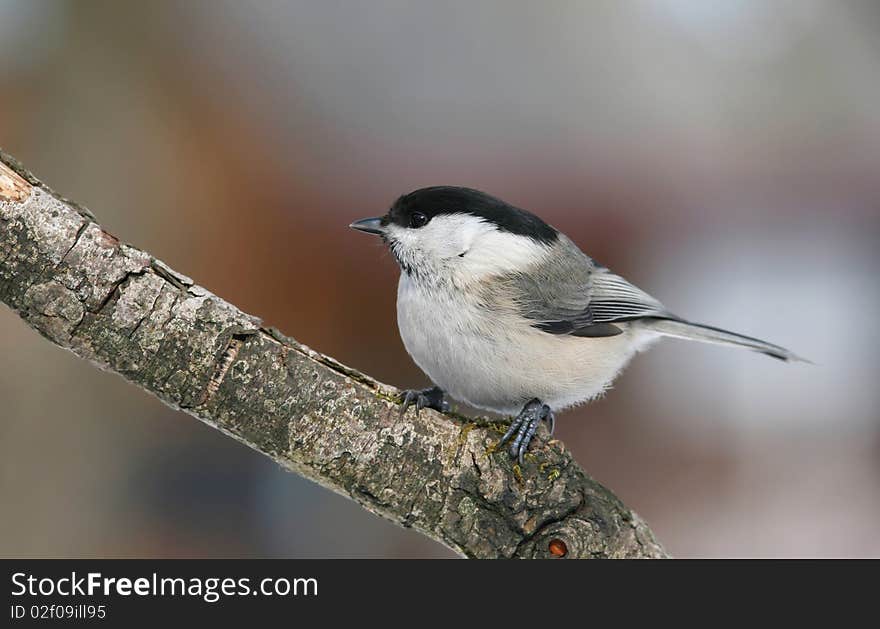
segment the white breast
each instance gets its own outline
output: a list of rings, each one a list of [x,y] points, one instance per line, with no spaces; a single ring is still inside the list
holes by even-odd
[[[533,328],[528,321],[491,304],[481,304],[474,293],[415,282],[403,272],[398,287],[398,325],[405,347],[416,363],[434,383],[456,399],[472,406],[505,414],[517,414],[528,400],[537,397],[557,411],[593,398],[602,393],[637,350],[648,344],[652,338],[636,327],[625,326],[624,334],[606,338],[581,338],[563,335],[552,335]]]

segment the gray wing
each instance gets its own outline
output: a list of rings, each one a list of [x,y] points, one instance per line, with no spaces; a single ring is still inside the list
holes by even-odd
[[[675,318],[659,301],[584,255],[572,242],[559,242],[560,250],[534,273],[517,275],[512,281],[516,305],[521,315],[534,322],[533,326],[551,334],[590,337],[613,336],[622,333],[622,328],[613,324],[645,317]]]

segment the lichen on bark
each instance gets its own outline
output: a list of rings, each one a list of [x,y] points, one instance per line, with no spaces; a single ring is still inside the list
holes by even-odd
[[[195,284],[191,279],[103,230],[89,211],[57,195],[0,150],[0,299],[50,341],[131,381],[164,401],[259,451],[288,469],[353,499],[372,512],[419,531],[468,557],[665,557],[665,553],[645,523],[608,490],[587,475],[558,441],[550,440],[543,427],[522,469],[493,447],[499,436],[498,426],[486,421],[474,422],[428,410],[400,415],[395,399],[398,391],[299,343]]]

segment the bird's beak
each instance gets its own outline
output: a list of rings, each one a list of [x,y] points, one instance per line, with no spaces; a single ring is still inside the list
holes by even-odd
[[[353,229],[367,233],[381,235],[385,233],[385,229],[382,223],[382,219],[378,217],[374,218],[370,218],[362,219],[354,222],[349,226]]]

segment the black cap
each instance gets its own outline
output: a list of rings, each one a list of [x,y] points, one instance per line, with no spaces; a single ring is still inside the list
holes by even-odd
[[[495,225],[499,230],[531,238],[541,243],[551,243],[557,241],[559,234],[555,229],[530,212],[515,207],[499,199],[480,191],[468,188],[449,186],[435,186],[417,190],[401,197],[393,205],[385,219],[397,225],[408,227],[412,225],[412,214],[417,213],[424,214],[429,220],[438,215],[451,214],[468,214],[479,217]]]

